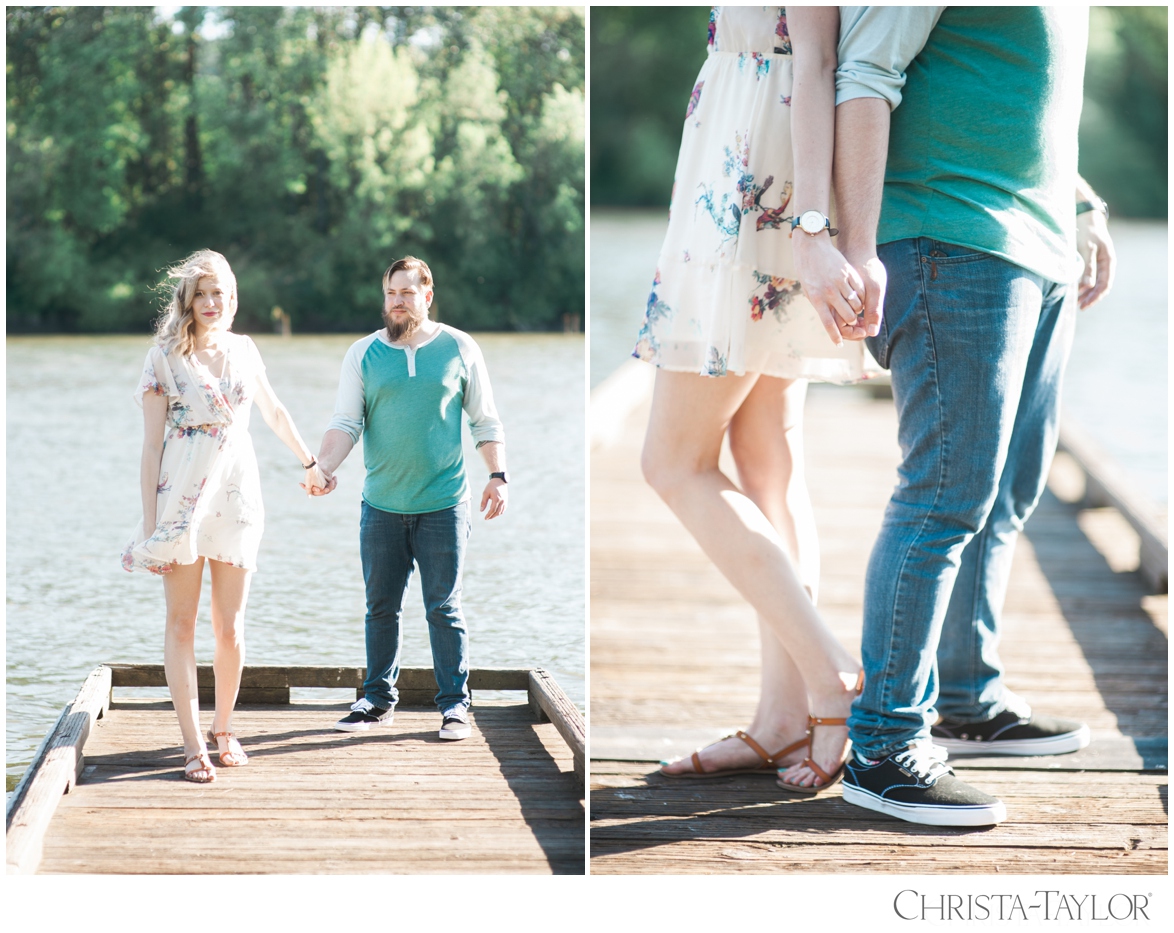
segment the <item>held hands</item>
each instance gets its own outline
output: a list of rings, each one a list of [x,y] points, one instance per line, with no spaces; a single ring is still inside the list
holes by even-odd
[[[491,478],[485,488],[482,497],[479,511],[486,512],[484,520],[489,520],[501,515],[505,512],[507,505],[508,491],[507,484],[498,478]],[[489,508],[486,513],[487,504]]]
[[[1084,270],[1079,281],[1078,302],[1081,309],[1090,307],[1102,298],[1112,286],[1116,268],[1116,255],[1104,216],[1099,210],[1090,210],[1077,216],[1077,246],[1084,263]]]
[[[792,240],[797,273],[805,293],[815,308],[832,342],[839,347],[844,340],[861,340],[867,336],[874,336],[879,332],[884,285],[884,270],[877,260],[881,278],[878,289],[875,270],[857,270],[824,235],[810,236],[797,233]]]
[[[305,472],[305,481],[298,485],[306,491],[308,496],[320,496],[328,494],[337,486],[336,476],[327,474],[316,464]]]

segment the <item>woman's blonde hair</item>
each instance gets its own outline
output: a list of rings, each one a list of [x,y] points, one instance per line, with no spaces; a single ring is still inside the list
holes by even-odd
[[[192,305],[199,280],[206,276],[216,276],[231,283],[230,306],[235,305],[237,297],[236,279],[228,262],[222,254],[208,249],[197,251],[167,270],[167,281],[160,284],[160,290],[169,292],[163,311],[156,325],[155,340],[165,353],[177,352],[182,356],[191,355],[194,339]]]

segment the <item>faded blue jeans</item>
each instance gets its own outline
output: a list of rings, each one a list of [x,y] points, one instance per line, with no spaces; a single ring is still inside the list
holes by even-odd
[[[453,706],[469,707],[467,631],[461,607],[463,562],[471,526],[468,500],[441,511],[418,514],[391,513],[374,508],[363,501],[360,528],[360,549],[366,592],[367,613],[365,622],[367,667],[364,689],[367,700],[380,708],[394,707],[399,697],[394,685],[399,675],[402,642],[401,617],[414,562],[419,566],[438,693],[434,700],[442,712]]]
[[[997,649],[1002,609],[1016,537],[1041,496],[1057,441],[1061,382],[1074,331],[1075,305],[1070,289],[992,255],[922,237],[885,244],[877,251],[889,275],[882,332],[867,341],[870,352],[891,372],[902,461],[866,573],[862,651],[866,687],[854,705],[848,724],[853,745],[867,758],[881,758],[927,736],[937,713],[969,721],[985,721],[1010,708],[1028,715],[1028,706],[1005,687]]]

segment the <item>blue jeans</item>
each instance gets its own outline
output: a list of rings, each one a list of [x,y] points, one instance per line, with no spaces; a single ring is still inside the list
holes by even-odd
[[[416,514],[387,513],[363,502],[360,527],[360,549],[366,592],[367,613],[365,622],[367,667],[364,689],[367,700],[381,708],[395,707],[399,695],[394,685],[399,674],[402,640],[400,622],[414,562],[419,566],[438,693],[434,699],[441,712],[453,706],[469,707],[467,631],[460,603],[464,555],[471,526],[468,500],[451,508],[435,512]]]
[[[1057,284],[992,255],[920,237],[884,244],[878,251],[890,280],[882,329],[867,345],[880,364],[891,370],[902,458],[896,486],[869,561],[865,582],[862,656],[866,681],[849,719],[850,739],[864,757],[881,758],[927,736],[937,713],[969,721],[985,721],[1010,708],[1028,715],[1027,705],[1006,688],[997,651],[1001,615],[1015,540],[1042,493],[1057,440],[1061,380],[1074,333],[1075,305],[1068,286]]]

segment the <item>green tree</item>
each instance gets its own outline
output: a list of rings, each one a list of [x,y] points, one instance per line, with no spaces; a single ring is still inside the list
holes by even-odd
[[[1138,217],[1167,217],[1168,190],[1168,7],[1095,7],[1091,9],[1089,49],[1085,79],[1085,101],[1080,130],[1080,172],[1108,202],[1114,214]]]
[[[592,7],[591,23],[592,86],[591,103],[591,172],[593,204],[667,206],[670,197],[685,112],[691,89],[705,57],[709,7]]]
[[[456,326],[529,329],[557,327],[563,313],[583,311],[583,14],[573,8],[283,7],[184,7],[169,18],[150,8],[62,8],[7,10],[8,196],[8,329],[142,330],[157,313],[150,291],[164,266],[196,248],[216,247],[232,261],[241,289],[240,328],[268,328],[270,307],[282,304],[299,330],[364,330],[378,318],[380,273],[391,259],[412,252],[428,260],[437,276],[440,313]]]

